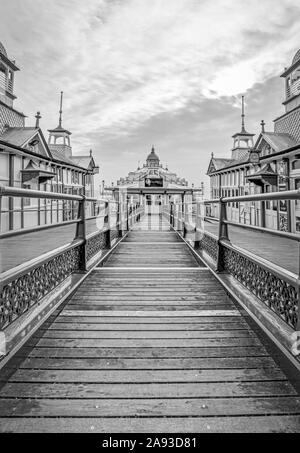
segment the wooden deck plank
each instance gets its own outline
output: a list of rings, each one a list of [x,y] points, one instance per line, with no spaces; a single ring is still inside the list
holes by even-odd
[[[292,385],[286,381],[256,381],[252,382],[228,382],[215,384],[211,382],[207,383],[184,382],[176,383],[149,383],[146,385],[139,383],[58,383],[40,383],[34,382],[28,385],[28,383],[8,382],[0,391],[0,405],[2,397],[21,398],[40,398],[55,399],[59,398],[65,400],[72,398],[80,399],[79,398],[92,400],[96,398],[112,398],[125,399],[128,405],[128,399],[133,398],[180,398],[209,398],[226,397],[230,398],[241,397],[245,398],[250,397],[290,396],[292,395],[297,396],[296,392]],[[245,405],[248,399],[245,399]]]
[[[280,369],[274,366],[274,368],[258,369],[231,369],[217,370],[197,369],[193,370],[189,369],[173,370],[167,370],[163,369],[155,370],[34,370],[36,369],[26,370],[18,369],[9,380],[11,382],[87,382],[140,382],[144,383],[161,382],[214,382],[269,381],[285,380],[285,376]]]
[[[70,309],[68,305],[62,312],[62,316],[68,316],[75,317],[73,316],[86,317],[84,316],[93,317],[103,317],[107,316],[110,317],[114,316],[118,317],[123,316],[124,318],[129,317],[145,318],[153,317],[157,317],[157,319],[163,320],[165,317],[170,318],[172,317],[181,319],[187,317],[195,317],[195,319],[203,317],[225,317],[227,316],[231,318],[234,317],[241,317],[241,313],[239,311],[230,309],[230,306],[226,309],[218,309],[212,310],[208,309],[198,310],[181,310],[180,315],[174,311],[167,310],[155,311],[148,311],[144,309],[142,310],[134,310],[127,312],[120,310],[110,311],[108,314],[107,311],[99,310],[86,310]]]
[[[120,302],[127,301],[141,301],[142,298],[143,303],[147,301],[152,302],[170,302],[170,304],[174,303],[178,301],[187,302],[202,302],[207,303],[211,301],[214,305],[218,305],[220,303],[227,303],[227,296],[223,293],[220,297],[218,292],[216,295],[214,293],[207,295],[175,295],[177,294],[169,295],[151,295],[153,294],[143,296],[127,293],[123,293],[123,295],[96,295],[77,295],[73,296],[72,301],[74,304],[78,301],[82,302],[83,301],[87,303],[98,301]],[[228,303],[233,305],[229,300]]]
[[[196,348],[207,347],[214,347],[218,346],[223,347],[248,346],[258,346],[261,344],[258,338],[252,337],[254,338],[236,338],[188,339],[163,339],[163,341],[160,339],[60,339],[42,338],[38,343],[38,347],[50,347],[55,348],[59,347],[72,348],[93,348],[106,347],[110,348],[114,347],[118,348],[123,347],[128,348],[132,347],[145,348],[159,347],[163,344],[164,347],[174,348],[181,347],[192,347]],[[35,340],[29,340],[28,345],[36,344]]]
[[[109,323],[69,322],[55,322],[51,324],[44,324],[43,329],[53,331],[51,330],[60,331],[77,331],[81,330],[86,331],[100,331],[104,332],[109,331],[126,331],[130,332],[137,331],[167,331],[171,332],[182,331],[211,331],[234,330],[240,330],[249,329],[248,325],[242,321],[240,322],[229,322],[225,323],[221,322],[193,323],[179,323],[175,324],[171,323],[168,324],[164,323],[125,323]]]
[[[61,417],[132,417],[136,416],[145,417],[167,417],[204,416],[209,417],[214,416],[236,416],[241,415],[245,416],[278,415],[284,414],[291,415],[295,414],[300,416],[300,397],[290,396],[286,397],[265,397],[248,398],[246,407],[244,398],[215,398],[205,399],[201,398],[185,399],[140,399],[130,398],[130,404],[124,404],[124,400],[112,399],[96,399],[91,401],[82,399],[70,399],[66,400],[56,399],[25,399],[19,400],[6,398],[1,400],[0,411],[0,417],[13,416],[16,412],[21,416],[30,416],[42,417],[46,416]]]
[[[124,347],[116,348],[101,347],[85,348],[71,348],[58,346],[54,347],[42,347],[36,344],[33,349],[28,345],[18,352],[17,357],[27,356],[32,357],[46,357],[79,358],[83,357],[88,358],[153,358],[187,358],[191,357],[195,358],[216,357],[248,357],[269,356],[266,350],[261,344],[258,346],[239,346],[234,347],[230,346],[200,347],[193,348],[189,347],[173,347],[169,348],[160,346],[156,347],[140,348],[136,347],[128,348]]]
[[[246,369],[257,368],[268,368],[276,366],[273,359],[269,357],[244,357],[228,358],[224,357],[220,358],[179,358],[149,359],[138,358],[134,359],[114,358],[105,359],[91,358],[81,358],[79,359],[50,357],[52,358],[28,358],[23,361],[18,369],[37,369],[41,370],[54,369],[60,370],[65,369],[75,370],[79,369],[86,370],[125,369],[174,369],[236,369],[242,368]]]
[[[251,331],[246,329],[244,330],[232,331],[228,330],[207,332],[208,331],[177,331],[173,332],[165,331],[157,331],[153,332],[149,331],[136,331],[132,332],[128,331],[106,331],[104,332],[84,330],[86,331],[66,331],[46,330],[43,335],[43,338],[64,339],[147,339],[145,340],[154,339],[176,339],[174,340],[183,339],[229,338],[252,338],[256,335]]]
[[[50,319],[44,325],[50,328],[50,326],[57,326],[61,324],[71,324],[78,325],[86,323],[90,323],[91,326],[97,324],[105,328],[109,328],[114,325],[119,329],[123,328],[125,324],[133,328],[134,325],[136,328],[148,326],[151,331],[151,327],[156,330],[156,325],[167,325],[169,329],[176,329],[177,326],[184,325],[189,326],[190,329],[196,328],[201,326],[221,323],[223,325],[240,323],[245,326],[245,321],[242,317],[232,316],[210,316],[188,317],[181,316],[181,314],[176,317],[158,317],[124,316],[120,317],[107,315],[105,316],[90,316],[86,313],[82,316],[64,316],[63,312],[59,317]]]
[[[262,433],[298,433],[300,424],[300,416],[280,415],[281,416],[225,417],[181,417],[163,418],[165,417],[154,418],[135,417],[129,418],[85,418],[81,417],[75,418],[54,418],[44,417],[38,419],[38,424],[36,418],[6,418],[4,417],[0,419],[0,432],[31,433],[29,432],[44,433],[48,432],[63,433],[160,433]]]
[[[170,305],[162,303],[158,305],[142,304],[135,304],[133,301],[129,304],[111,304],[109,302],[105,303],[96,303],[92,305],[87,306],[83,304],[69,304],[69,310],[90,312],[101,311],[105,311],[111,313],[112,315],[114,311],[118,312],[122,310],[132,311],[133,313],[140,312],[146,308],[150,313],[156,313],[158,309],[162,313],[163,311],[168,312],[171,310],[174,312],[185,312],[189,310],[205,311],[207,306],[199,303],[187,304],[181,303]],[[226,303],[218,305],[212,305],[211,308],[215,310],[222,310],[224,311],[229,308]]]

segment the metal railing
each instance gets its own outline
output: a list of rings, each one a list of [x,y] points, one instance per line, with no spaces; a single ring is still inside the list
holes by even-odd
[[[186,236],[189,232],[195,247],[199,250],[202,255],[210,260],[218,273],[226,273],[230,274],[289,325],[296,330],[300,330],[300,299],[299,294],[300,290],[299,269],[296,274],[270,261],[231,243],[228,231],[229,226],[239,227],[243,229],[249,229],[255,232],[262,232],[271,234],[272,236],[290,240],[300,243],[300,234],[283,231],[231,221],[227,219],[227,207],[229,203],[265,202],[270,201],[286,200],[291,201],[300,199],[300,190],[291,190],[289,191],[231,197],[227,197],[196,203],[177,203],[164,208],[164,214],[174,228]],[[218,205],[219,216],[218,221],[218,230],[217,234],[205,230],[205,222],[207,215],[206,206],[210,204]]]
[[[93,263],[112,247],[112,243],[122,237],[134,223],[138,221],[143,212],[143,208],[141,205],[102,200],[98,200],[80,195],[65,194],[10,187],[0,185],[0,208],[3,197],[26,197],[36,199],[47,199],[77,203],[77,213],[75,219],[52,224],[35,226],[1,234],[0,239],[4,239],[19,236],[19,244],[22,239],[22,235],[42,231],[46,229],[58,229],[63,226],[70,225],[75,225],[75,235],[69,238],[68,244],[64,245],[0,274],[0,330],[5,328],[58,287],[62,282],[75,273],[85,273]],[[94,232],[87,234],[88,223],[91,219],[95,221]],[[87,203],[93,203],[93,212],[87,209]],[[87,212],[94,214],[87,217]],[[6,257],[1,256],[4,262]]]

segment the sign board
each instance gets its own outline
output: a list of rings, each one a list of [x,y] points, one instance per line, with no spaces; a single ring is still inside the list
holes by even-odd
[[[150,178],[146,177],[145,180],[145,187],[163,187],[163,178]]]

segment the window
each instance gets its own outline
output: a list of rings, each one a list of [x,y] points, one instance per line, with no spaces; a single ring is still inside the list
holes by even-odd
[[[300,169],[300,159],[296,159],[298,160],[294,160],[292,163],[292,168],[293,170]]]
[[[293,82],[297,81],[300,77],[300,69],[298,68],[292,73],[291,77],[292,81]]]
[[[13,73],[14,72],[10,71],[8,73],[8,88],[10,92],[13,92]]]
[[[244,184],[244,171],[242,168],[240,171],[240,186],[243,186]]]
[[[295,184],[295,188],[296,190],[300,189],[300,179],[295,179],[294,184]],[[300,206],[300,200],[295,200],[295,205],[297,208],[298,210]]]
[[[31,204],[31,198],[29,197],[24,197],[23,200],[23,205],[24,207],[32,205]],[[29,184],[23,184],[23,188],[25,189],[29,189],[30,191],[31,187]]]
[[[277,201],[266,201],[266,209],[271,210],[277,211]],[[277,190],[276,186],[272,186],[268,185],[266,187],[266,193],[271,193]]]
[[[5,93],[6,87],[6,70],[4,66],[0,64],[0,93]]]
[[[74,170],[73,175],[73,181],[71,181],[75,184],[78,184],[79,182],[79,176],[78,172],[75,172]]]
[[[63,176],[63,172],[62,168],[58,168],[57,171],[57,177],[59,182],[62,182]]]

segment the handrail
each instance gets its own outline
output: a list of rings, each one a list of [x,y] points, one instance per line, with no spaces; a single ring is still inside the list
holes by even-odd
[[[69,243],[59,247],[51,251],[32,259],[28,262],[23,263],[19,265],[0,274],[0,281],[2,286],[4,286],[26,274],[27,274],[32,270],[42,265],[47,262],[51,259],[56,257],[60,255],[64,252],[71,250],[83,244],[84,241],[81,239],[75,239]]]
[[[77,224],[82,220],[78,219],[74,219],[74,220],[51,223],[48,224],[25,228],[21,228],[17,230],[12,230],[2,233],[0,233],[0,239],[4,239],[17,236],[31,233],[35,233],[39,231],[53,228],[62,227],[63,227],[74,224]],[[85,219],[88,220],[95,218],[93,217],[89,217]]]
[[[57,200],[57,199],[61,200],[82,201],[83,199],[88,202],[98,202],[97,198],[90,197],[86,197],[83,195],[65,194],[57,192],[41,191],[39,190],[29,189],[7,186],[0,184],[0,196],[4,196],[30,198],[53,199]]]
[[[227,220],[223,220],[223,223],[227,225],[239,227],[246,229],[250,229],[256,231],[270,234],[287,239],[294,240],[298,242],[300,242],[300,236],[299,234],[282,231],[263,227],[245,224],[244,224],[237,222]],[[217,221],[220,220],[216,218]]]
[[[235,202],[263,201],[284,200],[295,200],[300,199],[300,189],[293,190],[278,192],[273,192],[258,194],[247,195],[243,196],[231,197],[221,197],[216,199],[210,200],[205,200],[205,204],[219,203],[220,201],[224,203]]]
[[[43,191],[6,186],[0,185],[0,196],[23,197],[38,198],[42,198],[68,200],[81,201],[86,197],[79,195],[75,195],[58,193],[54,192]],[[94,198],[93,201],[97,201]]]

